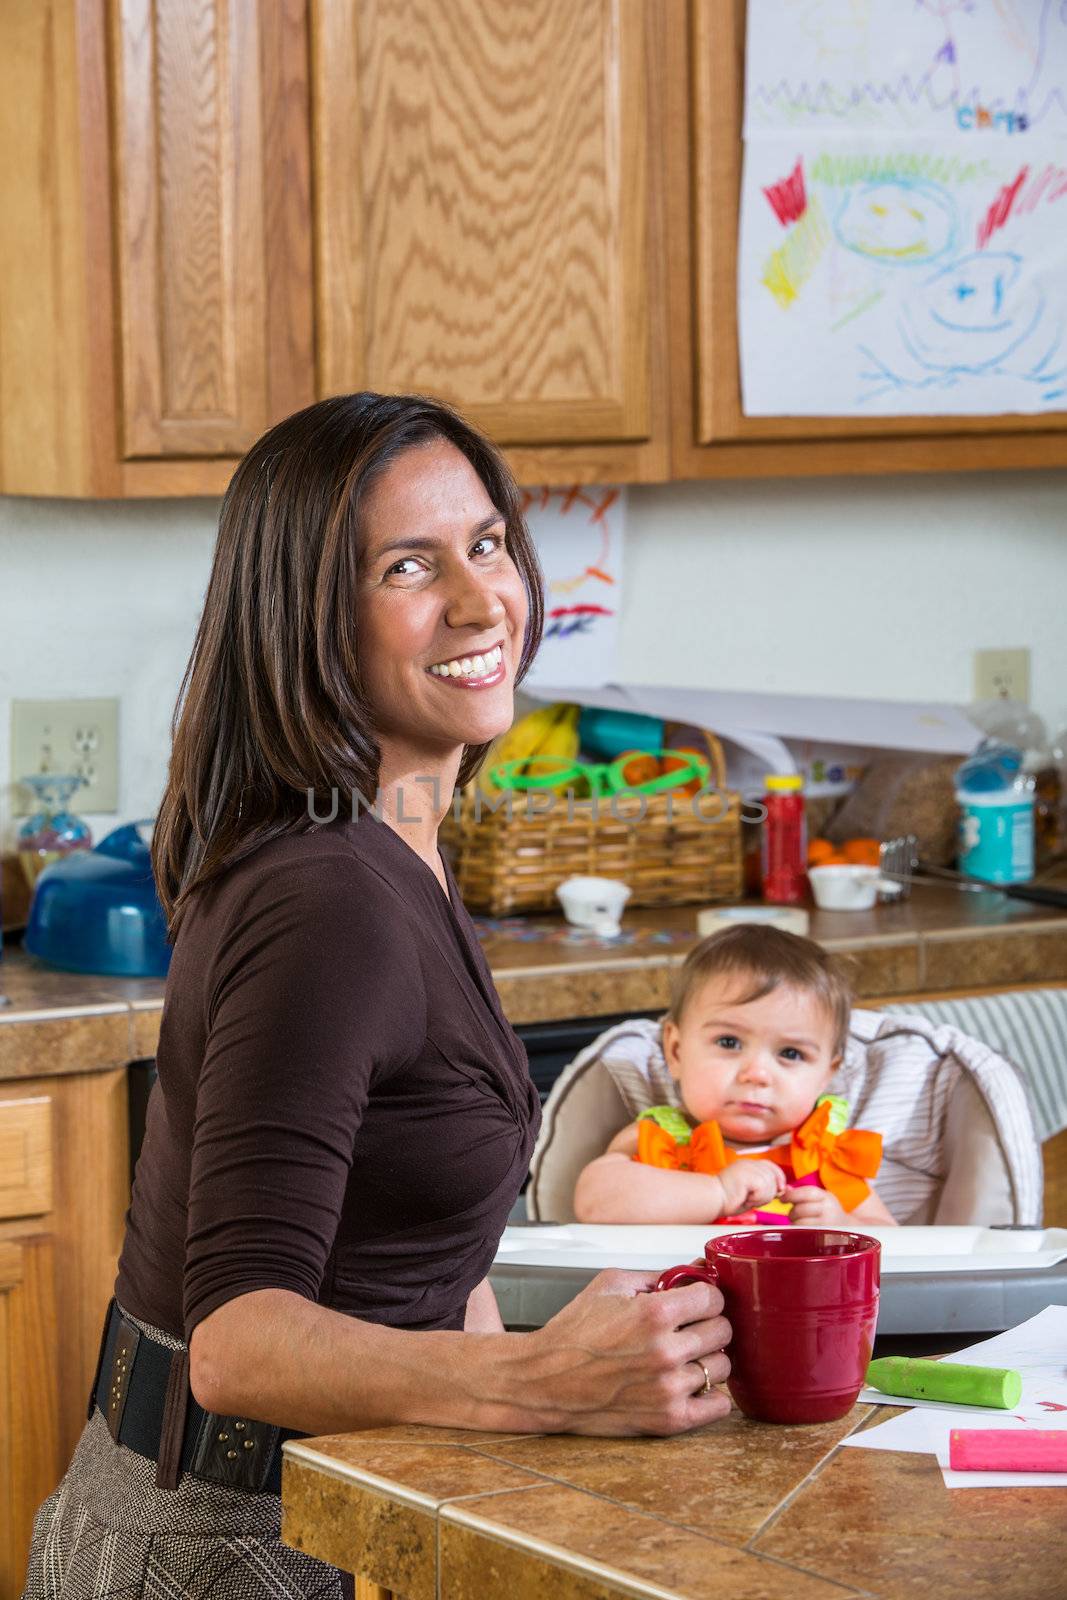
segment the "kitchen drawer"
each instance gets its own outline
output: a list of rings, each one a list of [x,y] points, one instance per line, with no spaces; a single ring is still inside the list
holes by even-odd
[[[0,1220],[41,1215],[52,1209],[52,1099],[48,1094],[17,1099],[0,1099]]]

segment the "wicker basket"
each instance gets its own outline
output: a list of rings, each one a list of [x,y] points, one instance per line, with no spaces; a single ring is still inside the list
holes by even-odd
[[[710,757],[712,790],[694,798],[678,791],[648,796],[627,793],[580,802],[552,795],[552,808],[546,811],[547,796],[518,793],[488,797],[471,784],[442,826],[442,839],[452,858],[458,886],[467,908],[495,915],[556,909],[555,887],[573,874],[587,874],[623,880],[632,890],[630,906],[668,906],[738,899],[742,890],[741,796],[725,788],[725,767],[721,745],[712,734],[704,734]]]

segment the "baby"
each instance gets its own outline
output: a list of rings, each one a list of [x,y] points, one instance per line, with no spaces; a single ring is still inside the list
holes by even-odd
[[[651,1107],[614,1137],[603,1154],[584,1167],[577,1182],[574,1205],[579,1222],[705,1224],[767,1205],[788,1212],[788,1222],[814,1226],[891,1225],[895,1220],[866,1180],[876,1172],[881,1156],[880,1135],[842,1127],[848,1110],[838,1098],[825,1093],[844,1052],[851,1005],[849,986],[837,964],[816,943],[763,924],[748,924],[711,935],[692,950],[679,972],[663,1029],[663,1055],[677,1087],[680,1107]]]

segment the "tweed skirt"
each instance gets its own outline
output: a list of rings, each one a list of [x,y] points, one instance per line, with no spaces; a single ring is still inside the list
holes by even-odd
[[[154,1463],[112,1440],[99,1409],[85,1426],[65,1478],[37,1512],[23,1600],[103,1600],[107,1597],[153,1600],[344,1600],[352,1594],[352,1579],[334,1568],[281,1544],[279,1496],[242,1492],[183,1475],[175,1491],[156,1488]],[[152,1338],[178,1349],[178,1341],[142,1323],[135,1324]]]

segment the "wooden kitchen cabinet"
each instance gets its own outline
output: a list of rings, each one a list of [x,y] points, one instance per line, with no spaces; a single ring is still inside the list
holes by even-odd
[[[122,0],[114,7],[112,164],[117,202],[114,231],[120,329],[123,448],[126,458],[240,456],[272,421],[313,398],[306,138],[306,54],[302,4],[260,4],[258,0]]]
[[[115,496],[222,492],[238,457],[269,424],[319,395],[365,387],[426,390],[455,400],[509,450],[525,481],[664,478],[668,446],[655,13],[643,0],[315,0],[6,0],[0,11],[0,141],[24,158],[6,166],[0,218],[0,492]]]
[[[741,412],[736,313],[736,264],[745,6],[738,0],[2,0],[0,17],[0,493],[112,497],[222,493],[242,452],[272,422],[319,396],[361,388],[424,390],[453,400],[504,447],[522,483],[1035,467],[1067,462],[1067,417],[747,418]]]
[[[656,7],[641,0],[371,0],[359,5],[312,0],[312,84],[320,387],[327,393],[363,388],[427,391],[452,400],[508,450],[521,481],[664,477],[667,467],[661,224],[662,28]]]
[[[218,493],[225,488],[237,458],[268,424],[314,398],[306,75],[306,14],[303,0],[5,0],[0,9],[0,142],[5,153],[0,235],[0,490],[9,493],[90,496]]]
[[[104,1314],[112,1293],[129,1192],[126,1068],[0,1081],[0,1600],[14,1600],[21,1591],[34,1510],[59,1483],[85,1422],[88,1392],[94,1375]]]
[[[742,412],[737,316],[737,255],[744,91],[745,0],[678,0],[667,36],[667,74],[673,78],[689,67],[690,106],[673,108],[668,131],[672,410],[672,477],[685,478],[726,476],[856,474],[1053,466],[1067,465],[1067,413],[1034,415],[898,417],[746,417]]]
[[[53,1491],[61,1471],[57,1410],[58,1377],[54,1342],[45,1336],[56,1326],[56,1300],[52,1241],[44,1235],[0,1241],[0,1600],[16,1600],[22,1589],[34,1514],[40,1502]]]

